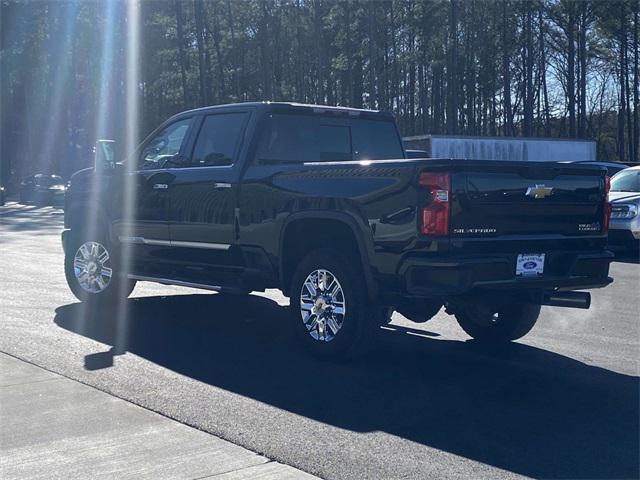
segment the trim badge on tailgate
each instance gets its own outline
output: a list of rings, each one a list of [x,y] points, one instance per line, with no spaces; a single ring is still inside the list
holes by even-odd
[[[456,228],[452,230],[454,234],[493,234],[497,232],[497,228]]]
[[[553,187],[547,187],[543,184],[537,184],[533,187],[528,187],[525,195],[531,197],[535,199],[542,199],[547,197],[551,195],[553,191]]]

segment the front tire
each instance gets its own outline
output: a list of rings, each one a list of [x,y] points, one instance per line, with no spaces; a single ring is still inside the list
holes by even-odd
[[[465,332],[475,340],[486,343],[504,343],[521,338],[533,328],[539,316],[542,305],[522,302],[494,308],[483,305],[469,305],[455,313],[458,323]]]
[[[340,361],[357,357],[368,349],[375,329],[374,313],[367,303],[367,292],[358,267],[336,251],[329,249],[320,249],[307,254],[299,264],[293,276],[290,297],[291,320],[296,339],[305,349],[315,356],[329,360]]]
[[[124,277],[120,271],[120,262],[119,253],[105,235],[99,233],[92,235],[83,234],[72,230],[69,235],[65,256],[65,274],[67,282],[71,290],[78,300],[89,303],[109,304],[128,297],[135,287],[135,282]]]

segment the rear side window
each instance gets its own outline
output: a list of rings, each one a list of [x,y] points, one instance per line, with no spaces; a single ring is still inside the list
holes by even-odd
[[[257,163],[281,163],[362,160],[391,159],[403,158],[402,147],[394,122],[359,119],[337,119],[311,115],[273,114],[266,119],[266,126],[261,137],[256,155]]]
[[[317,128],[313,140],[316,143],[311,145],[311,150],[317,152],[315,154],[320,161],[327,160],[352,160],[351,130],[349,126],[339,125],[327,125],[320,123]]]
[[[257,163],[277,163],[335,161],[353,160],[352,151],[351,128],[345,123],[317,116],[303,115],[271,114],[266,121],[266,127],[261,135],[256,155]]]
[[[205,117],[196,142],[191,160],[186,166],[196,167],[201,166],[226,166],[231,165],[235,162],[246,122],[249,114],[246,112],[239,112],[237,113],[224,113],[212,115]]]
[[[399,136],[394,123],[389,121],[385,121],[367,120],[363,119],[353,121],[352,131],[353,137],[354,160],[368,160],[399,159],[404,157],[403,151]]]

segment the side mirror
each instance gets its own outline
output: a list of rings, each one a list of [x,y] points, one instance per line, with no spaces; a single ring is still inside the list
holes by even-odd
[[[102,140],[97,140],[94,149],[94,165],[96,173],[105,173],[111,171],[115,168],[115,141],[100,139]]]

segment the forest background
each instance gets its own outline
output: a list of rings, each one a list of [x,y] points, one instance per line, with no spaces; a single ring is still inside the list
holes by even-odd
[[[0,0],[0,101],[2,182],[11,184],[32,173],[56,173],[66,176],[91,162],[91,148],[96,138],[124,139],[134,131],[136,141],[174,113],[199,106],[261,100],[288,101],[393,111],[403,135],[434,134],[489,136],[560,137],[596,139],[598,160],[639,161],[639,0],[433,0],[429,1],[283,0],[32,1]],[[137,102],[136,117],[131,119],[130,102]]]

